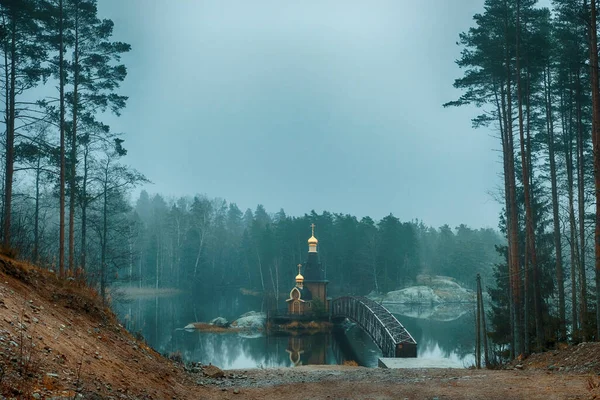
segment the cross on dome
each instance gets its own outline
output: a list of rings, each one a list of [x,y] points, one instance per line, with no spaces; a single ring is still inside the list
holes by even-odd
[[[302,264],[298,264],[298,274],[295,279],[297,283],[302,283],[304,281],[304,277],[301,274],[301,270]]]
[[[313,223],[309,226],[311,226],[312,232],[312,236],[308,239],[309,251],[312,252],[316,252],[316,245],[318,244],[318,240],[315,238],[314,233],[315,224]]]

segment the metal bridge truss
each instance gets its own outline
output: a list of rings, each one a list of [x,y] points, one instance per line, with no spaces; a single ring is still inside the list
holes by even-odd
[[[382,351],[384,357],[416,357],[417,349],[417,344],[415,340],[400,322],[382,305],[364,297],[347,296],[334,299],[331,304],[331,315],[333,319],[347,318],[357,323],[363,330],[367,332],[372,339]]]

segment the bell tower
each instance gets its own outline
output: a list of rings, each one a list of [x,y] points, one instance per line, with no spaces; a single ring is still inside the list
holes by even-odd
[[[304,286],[312,293],[313,302],[316,300],[320,301],[325,309],[325,311],[329,311],[329,300],[327,297],[327,286],[329,282],[324,279],[322,266],[319,261],[317,248],[318,246],[318,240],[315,236],[315,223],[310,224],[312,234],[308,241],[308,249],[307,260],[304,265]]]

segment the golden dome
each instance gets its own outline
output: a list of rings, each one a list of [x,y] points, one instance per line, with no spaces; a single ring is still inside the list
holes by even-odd
[[[297,283],[298,282],[303,282],[304,280],[304,279],[303,275],[299,274],[298,274],[295,279]]]
[[[314,245],[318,244],[318,240],[313,236],[312,236],[308,239],[308,243],[309,245],[314,244]]]

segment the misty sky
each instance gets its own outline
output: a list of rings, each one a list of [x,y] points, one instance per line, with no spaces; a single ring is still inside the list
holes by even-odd
[[[123,59],[130,73],[121,91],[131,98],[121,117],[107,120],[115,132],[125,132],[128,162],[154,182],[145,189],[171,196],[202,194],[235,202],[243,209],[262,203],[271,213],[283,208],[290,215],[300,215],[313,209],[379,218],[391,213],[405,221],[417,218],[432,226],[467,224],[474,227],[496,227],[501,205],[495,200],[500,182],[499,143],[492,130],[472,130],[470,120],[478,113],[475,108],[443,109],[442,104],[461,95],[451,84],[463,73],[453,64],[461,49],[456,44],[458,34],[472,26],[472,15],[483,10],[483,0],[377,0],[363,1],[341,0],[99,0],[100,14],[115,21],[115,39],[129,42],[134,50]]]

